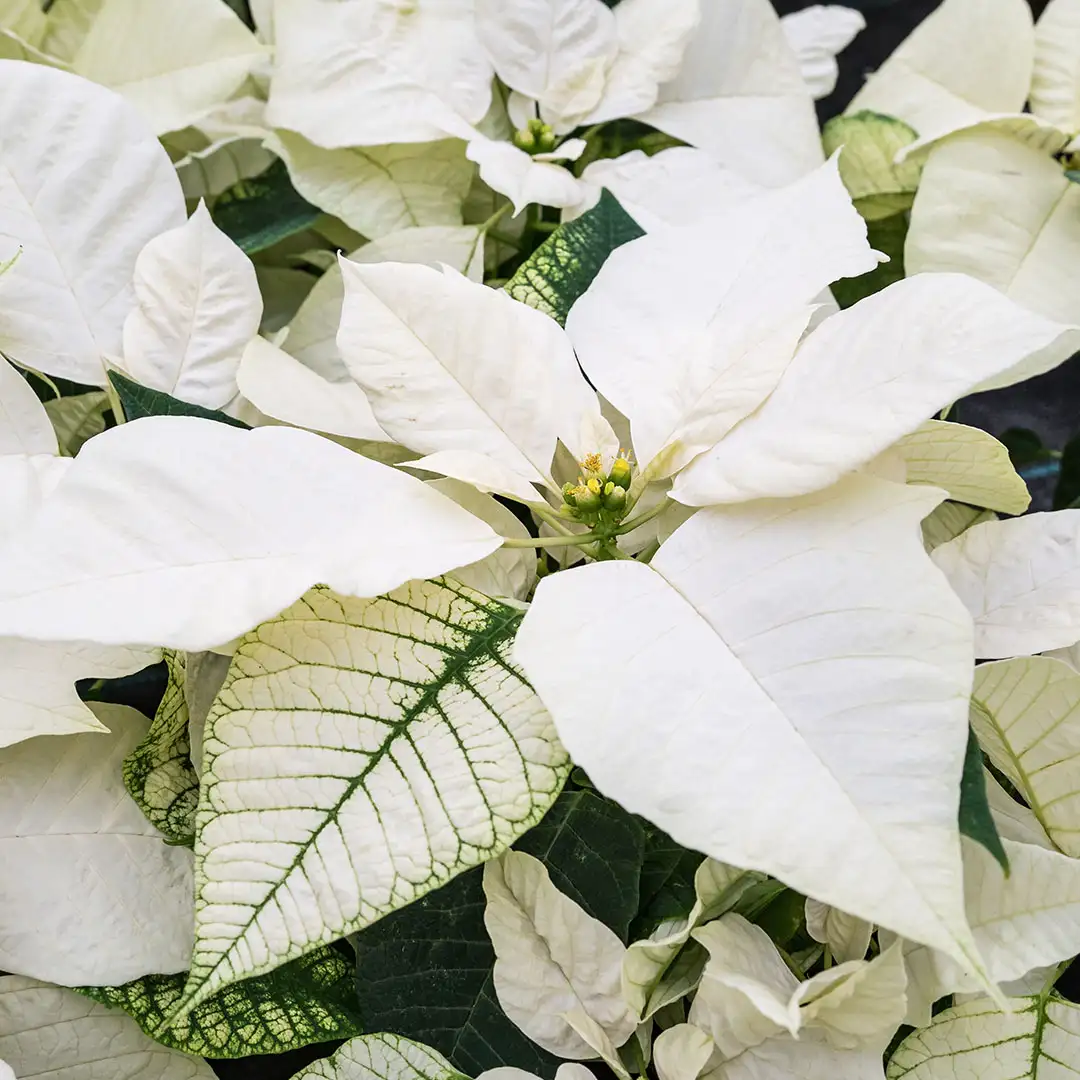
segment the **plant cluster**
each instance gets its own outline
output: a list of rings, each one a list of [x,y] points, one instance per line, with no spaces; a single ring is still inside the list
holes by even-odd
[[[1030,514],[1019,446],[955,421],[958,400],[1049,371],[1080,349],[1080,0],[1052,0],[1035,26],[1025,0],[945,0],[822,131],[814,113],[862,16],[820,5],[783,20],[760,0],[51,0],[0,0],[0,971],[0,1080],[212,1080],[230,1059],[311,1049],[295,1080],[1016,1080],[1080,1074],[1080,1012],[1070,966],[1080,950],[1080,523],[1067,451],[1056,511]]]

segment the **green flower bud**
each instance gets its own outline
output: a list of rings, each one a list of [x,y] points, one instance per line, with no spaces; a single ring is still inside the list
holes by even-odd
[[[578,490],[577,486],[569,482],[563,484],[562,493],[563,499],[566,504],[572,507],[577,506],[576,495]]]
[[[550,128],[545,126],[544,130],[537,135],[537,151],[543,153],[550,153],[556,148],[556,137]]]
[[[598,484],[594,488],[591,484],[578,489],[575,493],[576,505],[578,510],[587,513],[595,512],[600,509],[603,503],[603,497]]]
[[[627,494],[624,488],[616,486],[610,482],[605,486],[604,497],[604,505],[605,509],[615,512],[619,512],[625,509],[627,501]]]
[[[529,120],[527,124],[527,129],[536,136],[539,136],[545,129],[550,130],[546,124],[541,119],[534,117]]]
[[[610,480],[617,486],[624,489],[628,489],[631,484],[632,469],[629,462],[626,458],[620,457],[615,460],[610,471]]]
[[[512,144],[519,149],[531,154],[535,152],[537,148],[537,143],[536,136],[530,131],[525,128],[514,133],[512,137]]]

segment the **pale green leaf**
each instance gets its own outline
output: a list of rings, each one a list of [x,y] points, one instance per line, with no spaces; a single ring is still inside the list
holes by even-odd
[[[0,351],[28,368],[92,385],[105,385],[102,356],[120,353],[123,321],[134,301],[132,277],[137,256],[149,239],[185,221],[182,193],[170,160],[136,111],[118,95],[72,74],[36,64],[0,60],[0,74],[5,90],[0,109],[0,174],[5,178],[0,196],[0,262],[23,250],[3,281],[5,315],[0,332]]]
[[[957,537],[967,529],[982,522],[998,520],[993,512],[946,500],[922,521],[923,538],[928,551]]]
[[[128,791],[150,821],[172,842],[193,846],[194,819],[198,798],[198,777],[192,765],[188,729],[189,719],[185,696],[185,654],[169,650],[165,655],[169,676],[165,692],[149,729],[139,744],[123,762],[123,778]]]
[[[269,146],[283,158],[294,186],[305,199],[371,239],[380,238],[406,228],[420,226],[461,226],[462,206],[475,172],[460,140],[446,139],[440,141],[331,149],[315,145],[294,132],[279,129],[269,138]]]
[[[101,391],[93,391],[87,393],[45,401],[44,408],[54,428],[61,452],[73,457],[87,440],[105,429],[105,413],[110,407],[107,394]]]
[[[449,581],[413,583],[375,600],[346,599],[320,587],[246,636],[238,645],[228,676],[207,721],[196,847],[197,887],[196,947],[179,1016],[229,983],[261,973],[369,924],[499,852],[540,818],[556,797],[569,767],[545,709],[509,659],[509,648],[521,617],[520,612]]]
[[[914,162],[896,163],[896,157],[904,147],[915,141],[917,133],[908,125],[891,117],[868,111],[834,117],[823,128],[822,136],[825,153],[831,156],[837,149],[843,147],[839,162],[840,174],[859,212],[868,220],[884,218],[910,208],[919,182],[922,163]]]
[[[983,430],[963,425],[931,420],[898,442],[895,447],[905,460],[908,482],[929,484],[945,489],[952,500],[1012,515],[1022,514],[1029,506],[1031,499],[1025,483],[1013,467],[1006,447]]]
[[[341,1047],[329,1058],[317,1061],[294,1076],[291,1080],[466,1080],[463,1076],[437,1052],[419,1043],[391,1034],[371,1034],[353,1039]]]
[[[80,993],[114,1009],[122,1009],[159,1042],[184,1053],[220,1059],[282,1053],[314,1043],[352,1037],[363,1030],[354,984],[354,966],[336,949],[324,946],[266,975],[226,987],[174,1025],[162,1024],[182,996],[187,973],[148,976],[117,987],[79,987]]]
[[[1058,849],[1070,856],[1080,857],[1080,784],[1076,780],[1080,757],[1080,675],[1066,664],[1052,658],[1032,656],[980,665],[976,668],[972,700],[971,721],[985,752],[1019,792]]]
[[[737,869],[711,859],[705,859],[694,874],[695,903],[688,916],[663,923],[647,938],[631,943],[623,963],[623,994],[641,1021],[646,1020],[664,1006],[688,993],[696,984],[704,964],[704,954],[699,945],[690,941],[691,932],[705,921],[717,918],[735,906],[747,891],[764,880],[764,875]]]
[[[163,1046],[144,1035],[130,1017],[64,988],[18,976],[0,977],[0,1058],[7,1062],[20,1080],[46,1077],[62,1080],[215,1080],[215,1072],[206,1062]]]
[[[913,1032],[899,1046],[888,1063],[888,1080],[970,1080],[1062,1080],[1080,1074],[1080,1007],[1052,992],[1038,996],[1010,999],[1011,1014],[1001,1011],[985,997],[940,1012],[928,1027]]]

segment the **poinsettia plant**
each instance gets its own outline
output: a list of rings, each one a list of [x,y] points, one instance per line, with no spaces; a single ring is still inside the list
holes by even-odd
[[[0,918],[0,1076],[211,1078],[211,1062],[312,1049],[296,1080],[631,1080],[1031,1077],[1080,1069],[1080,1020],[1064,974],[1080,947],[1080,510],[1026,514],[1031,499],[1002,442],[948,418],[957,399],[1046,372],[1079,348],[1080,322],[1063,268],[1080,242],[1068,215],[1080,49],[1080,2],[1053,0],[1035,28],[1024,0],[946,0],[821,133],[813,112],[862,16],[817,6],[781,21],[765,0],[280,0],[230,7],[217,0],[6,0],[0,9],[0,829],[6,854]]]

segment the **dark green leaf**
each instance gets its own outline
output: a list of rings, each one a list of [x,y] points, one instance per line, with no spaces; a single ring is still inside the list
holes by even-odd
[[[494,952],[483,922],[485,902],[482,886],[482,868],[476,868],[403,909],[392,914],[356,936],[358,997],[368,1030],[390,1030],[433,1046],[470,1077],[501,1064],[515,1066],[550,1079],[561,1062],[535,1045],[501,1012],[493,985]],[[556,886],[624,937],[638,906],[638,883],[644,848],[644,830],[637,820],[610,801],[588,790],[565,791],[542,821],[514,845],[544,862]]]
[[[870,272],[854,278],[841,279],[833,284],[832,292],[840,308],[846,308],[904,278],[904,246],[908,229],[909,219],[907,213],[901,213],[867,223],[868,239],[874,249],[888,256],[890,261],[881,264]]]
[[[181,1022],[159,1031],[160,1026],[182,996],[187,974],[149,975],[119,987],[82,987],[79,992],[103,1004],[124,1010],[160,1043],[189,1054],[215,1058],[234,1058],[281,1053],[314,1043],[350,1038],[364,1031],[354,993],[353,966],[334,948],[321,948],[266,975],[230,985],[199,1006]]]
[[[621,245],[643,236],[644,232],[605,188],[597,205],[579,217],[561,226],[535,250],[503,287],[513,298],[544,312],[563,325],[573,304],[587,289],[610,254]]]
[[[1080,498],[1080,435],[1075,435],[1064,447],[1060,461],[1060,472],[1053,499],[1053,510],[1069,508],[1075,506]]]
[[[306,201],[293,187],[285,163],[279,159],[257,177],[241,181],[217,198],[211,214],[216,225],[244,251],[251,254],[270,247],[281,240],[310,226],[320,215],[321,211]]]
[[[702,855],[678,844],[665,833],[649,823],[645,823],[646,839],[639,888],[639,909],[631,927],[630,940],[637,940],[647,936],[664,920],[688,915],[695,902],[694,875],[703,859]]]
[[[191,761],[188,728],[188,711],[184,692],[185,654],[168,650],[165,658],[169,673],[169,681],[153,721],[144,738],[123,762],[123,779],[129,793],[151,823],[172,843],[194,846],[195,816],[199,792],[199,780]]]
[[[1011,462],[1017,470],[1036,464],[1042,463],[1053,459],[1053,455],[1049,449],[1045,447],[1039,435],[1030,429],[1014,427],[1008,429],[998,437],[1008,450]]]
[[[990,853],[1001,866],[1005,874],[1009,875],[1009,863],[989,807],[985,781],[983,757],[975,731],[969,728],[969,732],[961,785],[959,817],[959,827],[962,834],[979,843]]]
[[[149,416],[189,416],[213,420],[248,430],[248,425],[219,411],[180,401],[163,392],[143,386],[116,371],[109,371],[109,379],[118,396],[126,418],[130,421]]]

